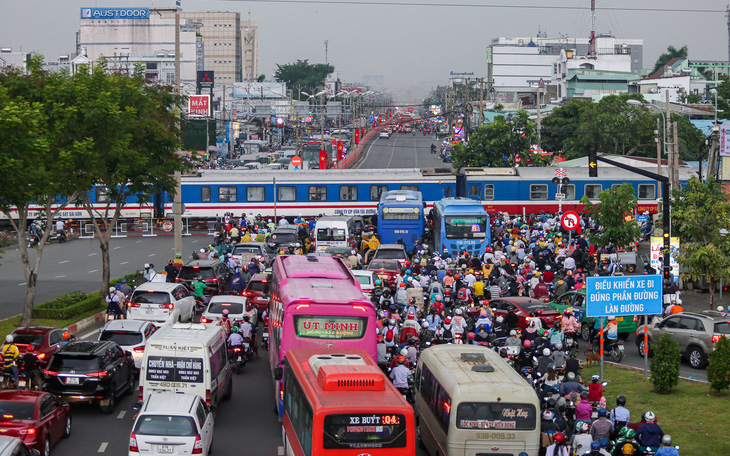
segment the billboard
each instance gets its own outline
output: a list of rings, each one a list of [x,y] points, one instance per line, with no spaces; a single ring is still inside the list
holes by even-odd
[[[197,88],[199,92],[203,89],[212,89],[214,86],[214,71],[202,70],[197,70]]]
[[[190,117],[206,117],[210,115],[210,95],[191,95],[189,98],[188,111]]]
[[[650,247],[651,251],[650,266],[660,273],[663,269],[662,249],[664,248],[664,242],[663,237],[651,237],[651,242]],[[680,243],[678,237],[670,237],[670,262],[671,272],[674,282],[679,281],[679,264],[677,260],[677,256],[679,252]]]
[[[150,19],[149,8],[134,7],[126,8],[106,8],[86,7],[81,9],[80,15],[81,19]]]
[[[281,82],[255,82],[249,81],[247,82],[235,83],[233,86],[233,97],[242,98],[286,98],[287,94],[286,88],[286,84]]]
[[[588,317],[619,316],[648,315],[662,315],[662,279],[661,275],[642,275],[638,276],[620,276],[586,277],[586,313]]]
[[[730,124],[721,124],[720,127],[720,135],[719,142],[720,140],[719,155],[722,156],[730,156]]]

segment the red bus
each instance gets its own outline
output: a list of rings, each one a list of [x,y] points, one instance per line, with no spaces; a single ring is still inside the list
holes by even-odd
[[[285,364],[285,410],[282,433],[285,450],[284,454],[291,456],[334,455],[368,455],[373,456],[384,455],[415,456],[415,435],[414,410],[386,377],[366,351],[354,349],[337,350],[333,349],[294,349],[287,353]]]
[[[377,358],[377,333],[375,323],[376,312],[371,301],[364,297],[358,281],[340,258],[325,256],[282,255],[276,258],[273,264],[270,291],[269,312],[271,343],[269,354],[274,384],[274,395],[280,419],[283,418],[283,384],[276,373],[288,350],[295,348],[305,348],[364,349],[376,362]]]

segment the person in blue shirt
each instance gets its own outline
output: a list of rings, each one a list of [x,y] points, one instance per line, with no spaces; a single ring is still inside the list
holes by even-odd
[[[625,407],[626,403],[626,397],[623,395],[619,395],[616,399],[617,406],[611,410],[609,417],[614,427],[615,432],[626,426],[630,419],[630,411]]]
[[[655,454],[655,456],[679,456],[679,452],[677,448],[672,445],[672,438],[670,434],[665,434],[662,438],[662,445]]]
[[[658,449],[662,442],[662,438],[664,437],[664,433],[661,428],[656,422],[656,417],[654,413],[650,411],[647,411],[644,416],[647,423],[640,427],[637,433],[637,440],[642,447],[650,447],[653,449]]]

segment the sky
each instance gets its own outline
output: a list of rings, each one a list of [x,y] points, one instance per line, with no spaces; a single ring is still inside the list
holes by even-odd
[[[277,65],[307,59],[312,63],[325,63],[325,41],[328,42],[327,62],[333,65],[344,82],[359,82],[369,75],[383,77],[384,87],[400,102],[419,102],[434,87],[447,84],[450,72],[474,72],[476,77],[486,76],[485,47],[496,37],[535,36],[540,29],[550,36],[589,37],[591,28],[590,0],[356,0],[359,4],[347,4],[347,0],[314,0],[322,3],[309,3],[297,0],[253,1],[227,0],[182,0],[183,11],[238,11],[244,21],[250,7],[252,20],[259,25],[259,72],[271,79]],[[728,32],[725,11],[727,0],[596,0],[596,33],[612,32],[618,38],[644,39],[644,67],[653,67],[657,57],[670,45],[677,47],[688,45],[691,59],[728,60]],[[4,0],[0,7],[0,47],[41,53],[49,60],[74,52],[75,32],[79,29],[80,7],[171,7],[175,0],[39,0],[19,1]],[[627,10],[625,8],[643,8],[651,11]],[[696,12],[697,9],[721,12]]]

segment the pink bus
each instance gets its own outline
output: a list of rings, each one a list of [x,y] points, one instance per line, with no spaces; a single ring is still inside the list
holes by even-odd
[[[364,349],[377,363],[377,332],[375,324],[376,312],[371,302],[365,298],[356,279],[340,258],[325,256],[284,255],[276,258],[273,264],[270,286],[269,319],[271,339],[269,354],[274,382],[275,403],[281,420],[283,416],[283,361],[288,350],[295,348],[315,349],[354,348]]]

